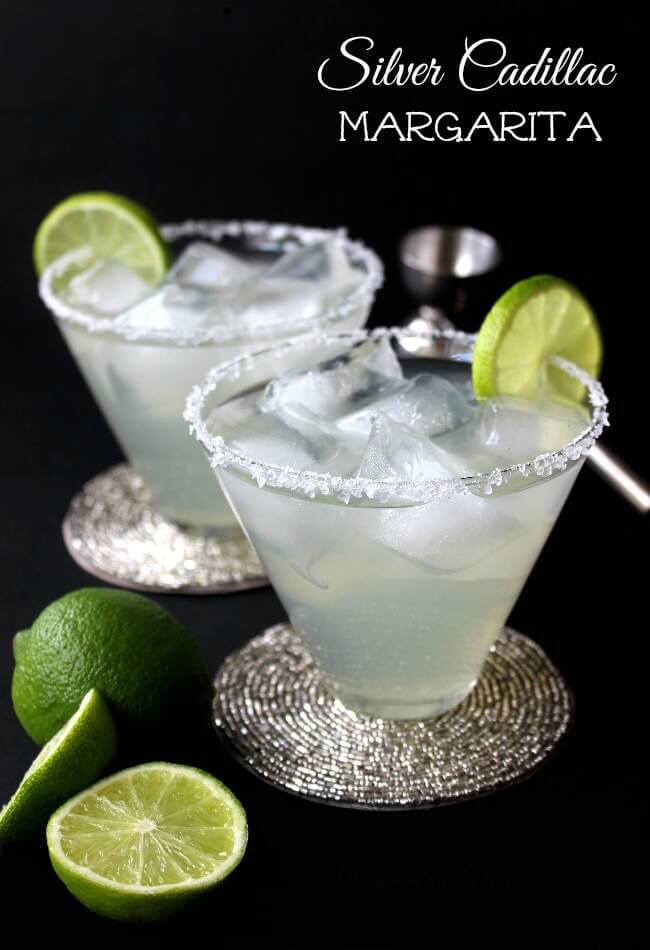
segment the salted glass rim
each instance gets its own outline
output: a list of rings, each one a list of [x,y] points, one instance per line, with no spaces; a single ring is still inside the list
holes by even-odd
[[[334,498],[346,504],[352,499],[367,499],[381,504],[397,499],[413,504],[470,493],[488,495],[515,477],[541,476],[548,477],[565,469],[587,454],[608,423],[607,397],[601,384],[582,368],[560,356],[552,357],[550,363],[585,385],[591,409],[591,421],[584,430],[558,450],[503,468],[497,467],[490,472],[451,478],[412,480],[398,478],[376,479],[320,473],[261,461],[227,444],[223,437],[209,432],[202,413],[206,400],[222,380],[234,381],[259,358],[271,353],[280,358],[291,351],[320,345],[338,340],[349,342],[351,347],[366,340],[388,339],[398,341],[416,337],[429,344],[435,340],[460,347],[459,352],[471,353],[477,335],[458,331],[434,328],[420,332],[398,327],[382,327],[331,333],[320,330],[246,354],[213,367],[188,396],[184,415],[191,432],[207,452],[211,466],[243,470],[261,487],[273,488],[310,498],[318,496]]]
[[[234,220],[194,220],[162,225],[159,230],[163,238],[171,243],[184,238],[202,238],[217,242],[226,237],[252,239],[272,243],[277,243],[293,238],[305,245],[329,238],[340,241],[353,265],[363,266],[364,280],[343,302],[326,308],[316,317],[305,318],[291,327],[291,333],[301,333],[314,327],[315,320],[322,329],[342,321],[359,307],[373,300],[376,292],[383,284],[384,268],[377,254],[361,241],[351,239],[345,228],[323,228],[294,224],[232,219]],[[130,342],[168,343],[177,346],[197,346],[209,343],[229,343],[254,339],[259,331],[253,329],[243,333],[239,328],[214,327],[183,334],[170,330],[129,327],[114,327],[115,316],[100,317],[83,308],[70,305],[55,292],[54,285],[68,270],[91,255],[90,247],[80,247],[61,256],[46,268],[39,281],[39,295],[50,311],[59,319],[82,328],[90,333],[107,335]]]

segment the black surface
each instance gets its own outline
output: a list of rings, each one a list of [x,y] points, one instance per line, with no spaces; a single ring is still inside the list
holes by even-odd
[[[393,247],[405,228],[428,222],[469,223],[495,232],[504,245],[503,285],[532,272],[551,271],[577,282],[595,304],[603,326],[607,355],[603,378],[613,400],[610,444],[640,469],[646,464],[642,402],[647,344],[646,247],[631,238],[643,182],[632,116],[632,20],[618,4],[603,19],[585,4],[571,23],[562,7],[494,4],[471,14],[466,5],[369,3],[67,3],[4,3],[0,25],[0,82],[2,203],[0,489],[2,620],[0,626],[0,801],[8,798],[36,751],[13,716],[10,697],[11,637],[55,597],[93,581],[68,558],[61,541],[60,521],[75,490],[121,457],[44,308],[37,299],[29,252],[35,227],[48,209],[69,192],[99,187],[134,195],[164,220],[201,216],[244,216],[346,226],[378,249],[388,265],[388,277],[372,321],[400,322],[407,308],[397,277]],[[529,781],[493,797],[426,813],[387,815],[349,813],[299,801],[263,785],[230,761],[213,738],[188,742],[184,759],[212,770],[232,786],[249,811],[250,852],[234,877],[193,917],[166,926],[165,935],[217,940],[224,935],[247,946],[457,946],[489,944],[583,947],[640,946],[639,907],[634,896],[641,799],[643,665],[637,659],[645,636],[645,522],[586,469],[510,620],[542,644],[576,691],[577,724],[555,758]],[[343,102],[316,85],[315,70],[345,37],[372,34],[384,54],[402,44],[413,59],[436,55],[452,64],[465,36],[501,35],[511,46],[513,58],[530,59],[545,46],[584,45],[592,59],[617,63],[620,77],[608,90],[517,90],[476,99],[449,87],[422,91],[365,89]],[[600,144],[338,144],[337,109],[456,109],[472,114],[484,108],[592,110],[606,140]],[[91,941],[103,935],[142,940],[134,930],[95,919],[68,896],[51,872],[42,844],[6,849],[0,857],[0,921],[4,927],[43,927]],[[263,590],[220,598],[159,597],[199,638],[209,667],[284,613],[272,592]]]

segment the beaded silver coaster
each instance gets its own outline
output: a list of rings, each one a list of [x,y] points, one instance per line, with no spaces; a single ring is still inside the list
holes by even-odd
[[[204,594],[226,593],[265,585],[268,581],[250,544],[243,538],[223,542],[189,533],[167,520],[152,507],[147,487],[130,466],[123,464],[110,469],[89,481],[73,499],[63,522],[63,535],[66,546],[73,559],[87,572],[105,581],[136,590],[163,593]]]
[[[226,659],[215,680],[214,721],[218,734],[237,758],[263,780],[306,798],[339,806],[386,810],[430,807],[492,792],[517,780],[542,762],[567,730],[572,714],[572,698],[561,676],[538,645],[515,631],[505,627],[489,654],[476,687],[460,705],[441,716],[423,721],[391,721],[360,716],[343,706],[329,690],[300,638],[286,623],[272,627]]]

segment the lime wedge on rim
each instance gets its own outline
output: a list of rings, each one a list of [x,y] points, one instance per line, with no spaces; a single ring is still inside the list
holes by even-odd
[[[0,813],[0,840],[17,839],[43,830],[52,811],[81,789],[98,779],[108,765],[116,750],[116,732],[108,707],[98,691],[92,688],[84,697],[76,712],[42,749],[26,773],[18,789]]]
[[[472,377],[474,390],[479,400],[506,394],[529,398],[552,398],[581,402],[585,395],[585,386],[550,363],[550,357],[561,356],[575,363],[593,376],[598,376],[602,359],[602,341],[598,323],[592,308],[577,288],[562,279],[547,275],[539,275],[517,282],[495,303],[483,321],[476,340],[472,361]]]
[[[54,870],[72,894],[94,912],[122,921],[153,921],[168,916],[221,882],[240,862],[247,844],[247,825],[244,810],[233,794],[213,776],[192,767],[159,762],[136,766],[106,778],[70,800],[51,816],[47,829],[47,843]]]
[[[38,228],[33,247],[34,264],[38,275],[59,257],[78,248],[89,247],[93,255],[84,262],[85,267],[102,258],[117,260],[135,271],[150,285],[155,285],[161,281],[168,267],[169,253],[152,216],[146,209],[125,197],[106,192],[89,192],[71,196],[53,208]]]

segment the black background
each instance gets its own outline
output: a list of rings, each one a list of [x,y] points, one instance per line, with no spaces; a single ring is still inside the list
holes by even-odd
[[[620,4],[601,16],[589,5],[466,4],[302,2],[96,2],[5,3],[0,11],[0,166],[3,227],[0,297],[4,313],[0,350],[0,526],[0,801],[8,798],[36,751],[15,720],[10,703],[11,637],[55,597],[93,581],[69,560],[60,537],[60,521],[75,490],[121,456],[37,295],[30,255],[34,231],[49,207],[71,192],[100,188],[132,195],[165,221],[199,217],[244,217],[343,226],[375,247],[387,264],[387,284],[378,297],[372,323],[401,322],[408,308],[395,267],[395,244],[404,230],[422,223],[467,223],[495,232],[504,247],[503,286],[534,272],[553,272],[576,282],[594,303],[603,327],[606,351],[603,379],[614,403],[608,443],[639,468],[644,467],[641,402],[646,335],[645,246],[634,236],[645,182],[635,129],[632,37],[638,27]],[[578,711],[574,730],[549,765],[525,783],[490,798],[426,813],[387,815],[353,813],[305,803],[263,786],[228,760],[214,741],[188,743],[185,760],[209,768],[231,785],[248,809],[252,837],[247,858],[236,874],[196,915],[166,927],[165,933],[263,946],[461,946],[488,943],[569,947],[638,946],[634,856],[638,843],[641,751],[639,646],[647,629],[641,593],[647,562],[635,551],[643,536],[643,520],[586,469],[513,614],[512,623],[543,644],[575,690]],[[480,111],[563,109],[574,117],[589,109],[605,141],[598,144],[585,132],[574,143],[494,144],[482,135],[471,143],[338,143],[338,109],[380,116],[387,110],[459,111],[467,123]],[[510,59],[528,63],[549,46],[556,57],[564,46],[585,46],[588,60],[616,63],[619,77],[609,89],[515,89],[478,95],[460,91],[454,73],[466,37],[497,36],[508,44]],[[0,903],[3,926],[46,926],[85,938],[144,936],[93,917],[68,897],[50,871],[43,845],[8,848],[0,857]],[[448,76],[436,89],[366,88],[345,94],[328,93],[315,80],[318,66],[347,36],[372,35],[379,56],[402,44],[407,61],[438,57]],[[274,594],[267,590],[221,598],[159,597],[199,638],[210,666],[283,614]]]

